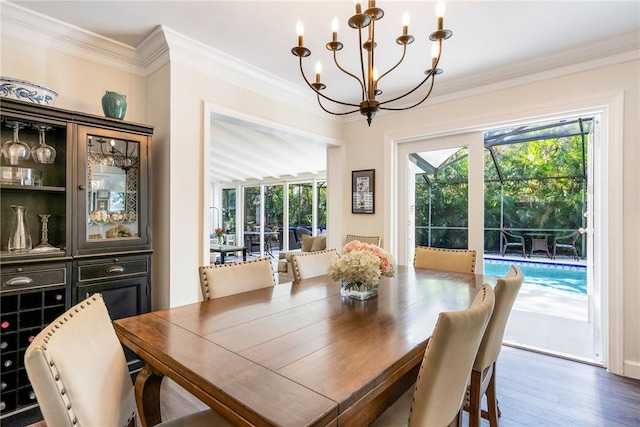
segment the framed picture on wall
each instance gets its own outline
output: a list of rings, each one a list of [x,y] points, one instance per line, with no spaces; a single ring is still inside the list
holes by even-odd
[[[369,170],[352,171],[352,214],[374,214],[374,198],[375,180],[374,182],[375,172],[374,168]]]

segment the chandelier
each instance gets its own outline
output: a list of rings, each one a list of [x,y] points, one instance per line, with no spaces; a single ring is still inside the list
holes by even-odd
[[[374,60],[376,44],[375,37],[375,23],[384,16],[384,11],[375,5],[375,0],[369,0],[367,9],[362,13],[361,0],[355,0],[356,13],[347,21],[350,27],[358,30],[360,50],[360,77],[346,70],[338,63],[337,52],[343,48],[343,44],[338,41],[337,33],[339,24],[337,18],[333,18],[332,25],[332,40],[326,44],[326,48],[332,52],[335,65],[341,71],[357,80],[361,90],[361,102],[357,104],[337,100],[320,93],[327,86],[321,82],[321,65],[319,61],[316,65],[316,76],[315,83],[311,83],[304,72],[302,64],[303,58],[311,55],[311,51],[303,45],[304,29],[301,21],[297,21],[296,28],[298,39],[298,46],[291,49],[292,54],[300,58],[300,71],[307,85],[316,92],[319,105],[325,112],[335,115],[347,115],[358,111],[367,118],[369,127],[374,116],[381,110],[391,110],[395,111],[406,110],[418,106],[428,98],[434,87],[435,76],[442,73],[441,69],[437,68],[442,50],[442,41],[451,37],[452,32],[443,28],[444,4],[442,0],[438,1],[436,8],[437,22],[437,30],[430,35],[430,40],[434,42],[431,51],[432,57],[431,68],[425,71],[426,77],[416,86],[404,94],[384,101],[378,101],[375,97],[383,93],[378,87],[379,81],[401,64],[405,57],[407,46],[414,41],[414,37],[408,34],[409,16],[406,11],[403,16],[403,26],[402,35],[396,38],[396,43],[402,46],[402,54],[398,62],[385,73],[378,75]],[[398,107],[387,106],[413,93],[430,80],[429,89],[422,99],[410,106]],[[323,105],[321,98],[337,104],[358,108],[345,112],[332,112]],[[363,32],[364,28],[368,28],[368,38],[363,43]]]

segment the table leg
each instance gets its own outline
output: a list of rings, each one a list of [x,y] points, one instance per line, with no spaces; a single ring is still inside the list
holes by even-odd
[[[153,372],[149,366],[145,365],[142,370],[138,373],[135,383],[135,398],[142,427],[148,427],[156,425],[161,422],[160,402],[160,388],[163,376],[162,374]]]
[[[245,247],[243,247],[242,251],[243,261],[246,261],[247,252],[247,248]]]
[[[223,251],[219,252],[221,253],[220,258],[221,256],[221,264],[224,264],[225,262],[225,252]]]

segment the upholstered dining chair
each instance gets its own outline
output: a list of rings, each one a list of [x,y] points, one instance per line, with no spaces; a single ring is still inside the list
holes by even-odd
[[[476,250],[451,249],[437,248],[419,246],[415,248],[414,263],[414,268],[420,268],[444,270],[448,271],[466,273],[475,273]]]
[[[469,308],[461,311],[440,313],[433,333],[428,342],[415,385],[386,410],[371,426],[382,427],[407,425],[407,417],[409,426],[427,426],[432,427],[452,425],[461,425],[461,414],[470,373],[481,341],[494,306],[494,294],[490,285],[484,285]]]
[[[335,249],[322,250],[324,251],[294,253],[292,257],[292,261],[294,276],[294,280],[298,280],[315,277],[327,274],[327,271],[329,263],[337,258],[337,253]]]
[[[361,236],[357,235],[347,234],[345,240],[345,244],[355,240],[361,241],[359,242],[363,243],[372,244],[378,246],[380,246],[381,242],[381,237],[379,236]]]
[[[234,263],[200,266],[199,270],[201,290],[205,301],[212,299],[271,286],[275,286],[275,280],[272,266],[269,258],[260,258],[260,259]]]
[[[128,369],[123,349],[114,330],[101,294],[95,294],[65,312],[37,335],[27,349],[24,357],[25,367],[47,426],[64,427],[93,426],[110,427],[135,426],[136,407],[133,384]],[[231,425],[211,409],[158,424],[165,427],[192,426]]]
[[[488,324],[476,356],[471,374],[471,380],[468,392],[468,402],[464,407],[469,413],[469,427],[480,427],[480,417],[488,419],[491,427],[497,427],[499,412],[496,394],[496,379],[495,374],[496,362],[500,353],[508,319],[524,279],[522,272],[517,266],[512,265],[505,277],[498,280],[494,290],[495,298],[495,307]],[[488,410],[487,412],[481,410],[482,397],[486,394]]]

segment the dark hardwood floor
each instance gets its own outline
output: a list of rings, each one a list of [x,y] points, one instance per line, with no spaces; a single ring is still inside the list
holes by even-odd
[[[640,381],[617,376],[609,373],[603,368],[504,346],[497,364],[497,389],[502,415],[500,419],[500,427],[528,426],[571,427],[585,427],[640,426]],[[161,389],[163,418],[169,419],[200,410],[207,407],[174,383],[165,379]],[[43,427],[45,423],[36,423],[31,427]],[[487,421],[483,420],[483,426],[488,425]]]

